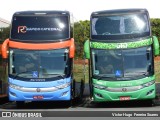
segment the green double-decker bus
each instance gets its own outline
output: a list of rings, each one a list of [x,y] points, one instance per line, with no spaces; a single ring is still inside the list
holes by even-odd
[[[158,39],[154,36],[152,36],[150,23],[149,12],[145,9],[120,9],[116,10],[108,10],[93,12],[90,19],[91,25],[90,29],[91,31],[90,40],[87,40],[84,45],[84,48],[86,59],[89,59],[89,81],[91,97],[94,102],[116,101],[137,100],[145,100],[150,102],[156,97],[155,84],[154,61],[154,56],[159,54],[159,46]]]

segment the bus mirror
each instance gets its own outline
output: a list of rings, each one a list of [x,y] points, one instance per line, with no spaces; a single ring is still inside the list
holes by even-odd
[[[71,58],[74,58],[75,51],[75,47],[74,40],[72,37],[70,47],[69,57]]]
[[[7,57],[8,59],[8,52],[7,54],[8,47],[9,39],[6,39],[3,43],[1,48],[2,54],[2,58],[6,59]]]
[[[90,44],[89,40],[86,40],[85,44],[84,42],[84,51],[85,57],[86,59],[90,59]]]
[[[97,55],[96,53],[95,57],[95,61],[98,62]]]
[[[153,36],[153,40],[154,48],[154,55],[159,55],[159,42],[156,36]]]
[[[64,61],[66,61],[66,53],[64,53]]]

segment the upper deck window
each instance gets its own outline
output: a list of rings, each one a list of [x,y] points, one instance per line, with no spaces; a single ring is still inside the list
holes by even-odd
[[[92,39],[108,39],[106,38],[113,39],[117,39],[121,38],[125,36],[126,39],[132,37],[136,37],[136,35],[143,37],[146,36],[146,33],[148,36],[150,31],[148,19],[146,14],[126,14],[122,15],[111,15],[97,16],[93,16],[91,20],[91,22],[92,30],[91,28],[92,34]]]
[[[61,16],[51,16],[47,15],[49,16],[14,16],[12,21],[11,38],[13,40],[36,40],[34,41],[41,40],[60,40],[67,39],[71,36],[70,35],[69,29],[70,31],[69,24],[69,18],[67,15]]]

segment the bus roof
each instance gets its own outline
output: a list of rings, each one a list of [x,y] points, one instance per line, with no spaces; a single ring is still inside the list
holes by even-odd
[[[18,16],[25,15],[29,16],[27,15],[70,15],[69,11],[59,11],[53,10],[55,11],[22,11],[16,12],[12,15],[14,16]]]
[[[135,13],[148,13],[147,9],[115,9],[113,10],[108,10],[98,11],[92,12],[91,16],[96,16],[108,14],[122,14]]]

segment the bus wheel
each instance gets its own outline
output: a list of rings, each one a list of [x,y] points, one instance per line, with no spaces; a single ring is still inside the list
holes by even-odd
[[[152,99],[148,100],[145,100],[145,105],[149,107],[151,107],[155,104],[154,103]]]
[[[73,79],[72,88],[72,92],[71,90],[72,94],[71,92],[72,98],[73,99],[75,99],[75,79]]]
[[[67,108],[72,106],[72,100],[68,100],[70,101],[65,101],[65,105]]]
[[[16,101],[16,104],[17,108],[21,108],[24,107],[25,103],[24,101]]]

